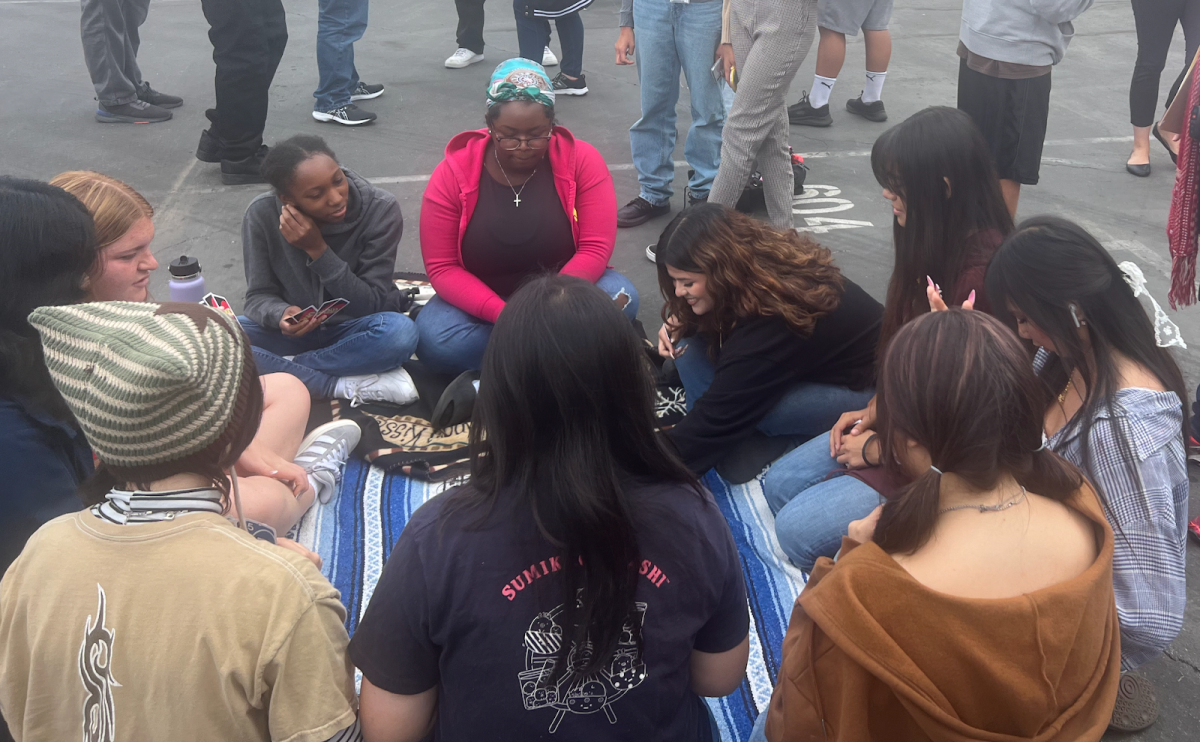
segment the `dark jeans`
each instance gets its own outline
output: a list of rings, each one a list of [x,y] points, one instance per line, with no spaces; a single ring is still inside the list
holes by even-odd
[[[220,142],[223,160],[241,160],[253,155],[261,144],[268,108],[268,92],[288,39],[285,13],[281,0],[201,0],[203,12],[210,26],[209,34],[216,66],[215,84],[216,106],[209,116],[213,123],[213,134]]]
[[[1183,26],[1186,50],[1183,68],[1171,89],[1166,102],[1169,106],[1180,86],[1200,43],[1200,0],[1132,0],[1138,45],[1138,50],[1129,92],[1131,125],[1138,127],[1149,127],[1154,123],[1161,76],[1177,23]]]
[[[468,49],[476,53],[483,53],[484,49],[483,29],[485,21],[484,0],[455,0],[458,22],[456,35],[457,47]]]
[[[584,24],[578,12],[554,20],[558,31],[562,51],[561,72],[574,79],[582,74],[582,67],[584,43]],[[516,20],[520,56],[541,64],[544,49],[549,43],[551,32],[549,20],[524,17],[523,10],[527,0],[514,0],[514,12]]]

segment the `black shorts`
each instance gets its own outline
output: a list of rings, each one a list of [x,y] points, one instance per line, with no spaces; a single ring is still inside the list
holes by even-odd
[[[971,116],[987,141],[999,178],[1029,185],[1037,185],[1048,117],[1051,73],[1026,79],[1002,79],[983,74],[969,68],[965,60],[960,59],[957,100],[957,107]]]

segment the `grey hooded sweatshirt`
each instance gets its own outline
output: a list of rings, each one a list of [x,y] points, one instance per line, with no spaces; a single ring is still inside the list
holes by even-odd
[[[1033,66],[1057,65],[1061,60],[1074,33],[1073,21],[1093,4],[1093,0],[964,0],[959,40],[974,54],[998,61]]]
[[[284,239],[278,227],[283,203],[274,193],[262,194],[253,200],[245,213],[242,229],[244,266],[247,283],[244,314],[264,328],[277,329],[288,306],[318,306],[327,299],[344,298],[350,302],[347,308],[329,320],[331,324],[386,311],[401,312],[407,301],[392,282],[398,245],[403,231],[403,220],[398,202],[392,194],[374,186],[353,172],[343,168],[349,184],[349,200],[345,219],[340,223],[320,226],[328,249],[316,262]]]

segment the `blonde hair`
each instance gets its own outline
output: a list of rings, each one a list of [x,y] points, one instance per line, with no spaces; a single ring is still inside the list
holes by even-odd
[[[86,208],[93,218],[97,248],[103,248],[115,242],[123,236],[141,219],[153,217],[154,211],[146,199],[130,186],[124,182],[97,172],[84,170],[63,172],[51,180],[50,184],[59,187],[76,197]]]

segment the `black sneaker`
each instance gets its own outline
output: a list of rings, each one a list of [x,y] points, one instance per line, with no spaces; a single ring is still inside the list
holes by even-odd
[[[572,80],[560,72],[552,81],[552,85],[556,94],[563,95],[581,96],[588,94],[588,89],[585,75],[580,74],[578,78]]]
[[[96,122],[104,123],[120,123],[143,124],[163,122],[171,119],[174,114],[163,108],[149,104],[141,100],[134,100],[129,103],[117,106],[107,106],[99,103],[95,115]]]
[[[143,102],[163,108],[167,109],[180,107],[184,102],[181,97],[164,94],[154,90],[147,81],[143,81],[142,85],[138,90],[138,98]]]
[[[687,198],[687,206],[690,207],[702,204],[707,203],[708,199],[708,193],[701,197],[693,196],[689,191]]]
[[[221,160],[222,151],[220,143],[217,137],[212,134],[210,130],[207,129],[202,131],[196,153],[197,159],[203,162],[210,163],[219,163]]]
[[[883,122],[887,120],[887,114],[882,99],[871,103],[864,103],[861,99],[861,92],[858,98],[848,100],[846,106],[846,110],[851,113],[862,117],[874,122]]]
[[[639,196],[617,210],[617,221],[618,227],[631,227],[640,225],[654,218],[668,214],[670,210],[669,202],[658,206]]]
[[[377,118],[376,114],[359,108],[352,103],[327,112],[317,111],[312,112],[313,119],[323,122],[333,122],[349,126],[354,126],[372,123]]]
[[[232,160],[224,159],[220,161],[222,182],[226,185],[238,185],[262,183],[266,182],[260,173],[262,163],[269,149],[266,145],[261,145],[253,155],[241,160]]]
[[[813,107],[809,102],[807,91],[804,91],[799,101],[787,109],[790,124],[815,127],[829,127],[833,121],[830,112],[828,103],[820,107]]]
[[[376,98],[382,95],[384,91],[384,85],[380,84],[368,84],[360,81],[351,96],[351,101],[367,100]]]

